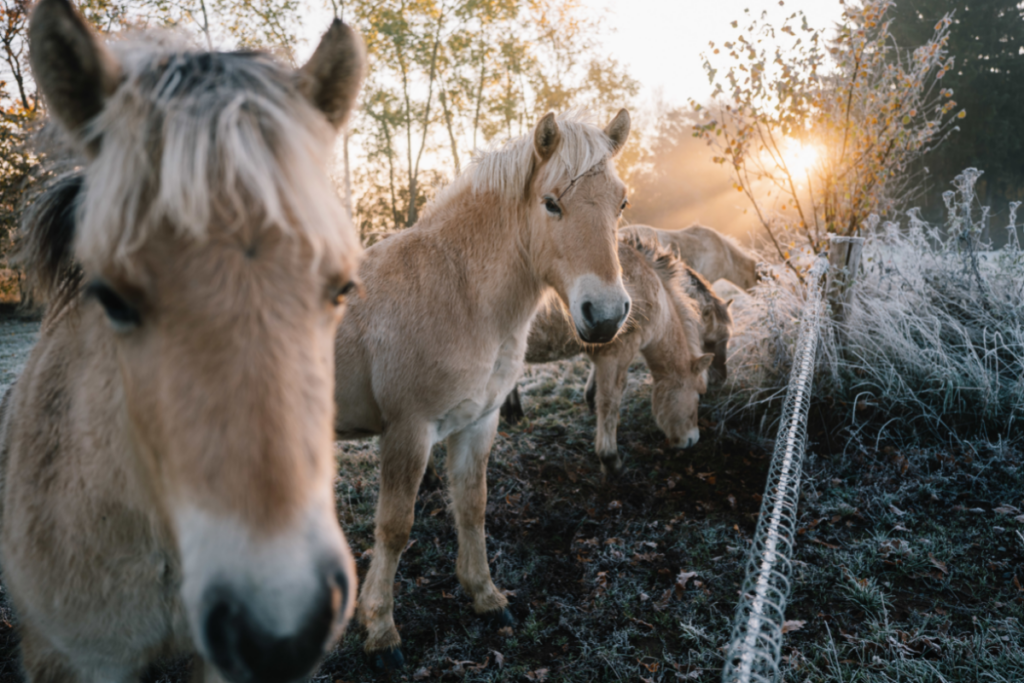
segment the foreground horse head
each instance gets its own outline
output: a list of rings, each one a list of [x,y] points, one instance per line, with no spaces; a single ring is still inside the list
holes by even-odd
[[[27,257],[51,303],[42,339],[7,408],[8,491],[4,523],[4,573],[28,633],[24,646],[27,670],[55,642],[66,659],[37,665],[113,680],[142,666],[146,657],[190,636],[196,650],[232,681],[288,681],[306,675],[352,614],[357,589],[353,560],[335,515],[333,493],[333,340],[361,255],[358,241],[325,172],[336,129],[345,121],[362,81],[364,58],[359,38],[336,21],[306,66],[294,72],[257,53],[202,53],[137,46],[114,53],[102,45],[65,0],[40,0],[31,20],[30,45],[34,75],[53,112],[91,157],[82,177],[48,196],[74,206],[62,211],[39,209],[34,218],[73,215],[60,229],[44,224],[28,236]],[[10,496],[51,495],[55,488],[33,487],[21,451],[52,452],[62,475],[83,481],[47,504],[73,513],[56,515],[53,524],[22,520]],[[166,559],[159,589],[168,593],[166,612],[139,612],[151,607],[149,574],[132,563],[147,551]],[[115,573],[90,587],[81,575],[97,572],[85,558],[122,557]],[[77,577],[81,594],[55,619],[64,574]],[[31,533],[63,538],[75,550],[33,549]],[[88,519],[95,533],[75,536],[78,518]],[[32,420],[46,421],[47,428],[33,431]]]
[[[572,119],[557,120],[553,114],[545,115],[534,131],[535,170],[526,189],[534,263],[545,279],[557,292],[570,311],[581,339],[588,343],[604,343],[613,339],[629,314],[630,300],[623,286],[615,248],[617,223],[627,203],[625,186],[616,174],[611,158],[624,146],[630,130],[630,115],[624,108],[603,131]],[[562,128],[572,128],[571,134],[563,134]],[[574,174],[567,173],[568,169],[580,169]]]

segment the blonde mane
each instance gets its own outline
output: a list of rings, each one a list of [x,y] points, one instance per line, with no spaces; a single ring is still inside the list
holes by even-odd
[[[702,344],[703,334],[703,324],[701,314],[695,301],[685,292],[684,279],[690,277],[686,264],[668,249],[661,246],[658,242],[644,238],[634,232],[623,236],[621,240],[641,253],[657,274],[679,313],[686,335],[691,358],[700,358],[704,353]]]
[[[532,132],[510,141],[497,150],[478,151],[466,169],[447,186],[440,191],[433,202],[425,208],[424,214],[448,201],[454,196],[468,190],[476,194],[487,193],[496,194],[509,203],[520,202],[534,171],[534,140]],[[610,158],[613,143],[600,127],[593,123],[589,115],[583,111],[569,111],[558,115],[556,119],[561,137],[557,149],[542,171],[542,183],[566,188],[573,179]]]
[[[87,128],[86,142],[100,151],[86,171],[84,187],[76,209],[75,256],[88,263],[125,259],[162,225],[169,225],[181,235],[204,241],[212,224],[231,232],[250,219],[261,229],[271,226],[305,235],[316,250],[342,251],[359,249],[349,232],[340,228],[346,215],[325,171],[333,148],[333,129],[299,92],[290,73],[266,56],[255,53],[202,53],[178,48],[133,46],[117,49],[125,77],[100,114]],[[238,217],[234,225],[219,224],[227,216]]]

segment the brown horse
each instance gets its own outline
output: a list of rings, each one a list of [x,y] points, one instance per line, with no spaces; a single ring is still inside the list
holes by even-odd
[[[375,667],[401,667],[400,639],[393,620],[393,584],[399,558],[409,538],[416,495],[433,443],[447,438],[448,478],[460,546],[455,572],[478,613],[492,615],[502,624],[511,622],[505,596],[492,584],[485,547],[486,465],[498,422],[498,408],[520,374],[531,317],[545,291],[552,287],[570,311],[580,337],[594,343],[610,341],[627,317],[630,302],[622,282],[616,250],[616,228],[627,196],[610,160],[628,138],[629,116],[623,109],[604,130],[571,116],[544,116],[531,136],[512,141],[501,150],[481,156],[428,206],[418,224],[370,247],[359,271],[366,291],[352,306],[339,330],[337,348],[337,432],[343,438],[380,433],[381,479],[372,562],[360,595],[358,612],[369,633],[364,647]]]
[[[34,75],[49,107],[90,158],[83,172],[58,182],[37,199],[25,222],[24,264],[49,304],[38,343],[0,410],[0,552],[5,583],[19,620],[22,666],[29,682],[129,681],[162,656],[194,653],[197,681],[288,682],[306,675],[351,618],[357,581],[352,557],[336,517],[333,495],[333,343],[346,296],[354,283],[361,247],[326,173],[336,127],[343,123],[361,84],[364,60],[360,39],[339,21],[330,28],[308,64],[296,73],[259,54],[211,53],[138,45],[115,54],[99,42],[66,0],[40,0],[31,18],[29,37]]]
[[[566,359],[585,352],[594,364],[586,390],[587,402],[597,415],[595,446],[604,475],[618,472],[623,464],[617,448],[618,416],[629,367],[638,351],[644,356],[653,376],[652,409],[656,422],[673,447],[688,448],[699,440],[697,417],[699,397],[707,388],[705,373],[712,363],[713,354],[702,352],[706,330],[702,322],[700,303],[687,292],[691,285],[691,276],[683,263],[656,244],[633,237],[619,244],[619,258],[623,271],[623,280],[632,302],[630,315],[622,331],[611,343],[591,346],[580,341],[559,299],[550,296],[542,304],[531,326],[526,357],[528,363],[541,363]],[[518,390],[513,390],[502,410],[511,419],[521,414]],[[719,308],[728,316],[724,305]]]
[[[656,239],[661,245],[670,249],[711,283],[724,279],[728,280],[748,291],[758,283],[757,266],[758,259],[740,247],[732,240],[714,229],[698,225],[694,225],[680,230],[664,230],[641,225],[635,225],[624,228],[624,232],[634,232],[648,239]]]

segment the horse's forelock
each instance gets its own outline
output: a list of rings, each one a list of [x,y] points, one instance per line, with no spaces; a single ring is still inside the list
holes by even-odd
[[[259,227],[272,226],[304,235],[318,251],[340,252],[359,249],[353,237],[344,228],[345,214],[326,172],[333,147],[333,128],[296,90],[290,73],[266,57],[255,53],[203,53],[178,50],[141,50],[135,47],[122,53],[126,78],[89,129],[89,136],[99,142],[99,153],[87,170],[76,248],[83,260],[126,259],[159,225],[172,225],[180,234],[203,240],[214,223],[218,229],[233,230],[258,219]],[[225,216],[235,217],[235,226],[216,221]]]

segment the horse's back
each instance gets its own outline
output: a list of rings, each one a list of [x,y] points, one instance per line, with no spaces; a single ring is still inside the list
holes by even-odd
[[[748,289],[756,285],[756,260],[728,237],[709,227],[698,225],[694,225],[678,230],[665,230],[636,224],[625,229],[645,239],[655,239],[663,246],[670,249],[680,258],[711,283],[723,278],[731,281],[743,288]]]

